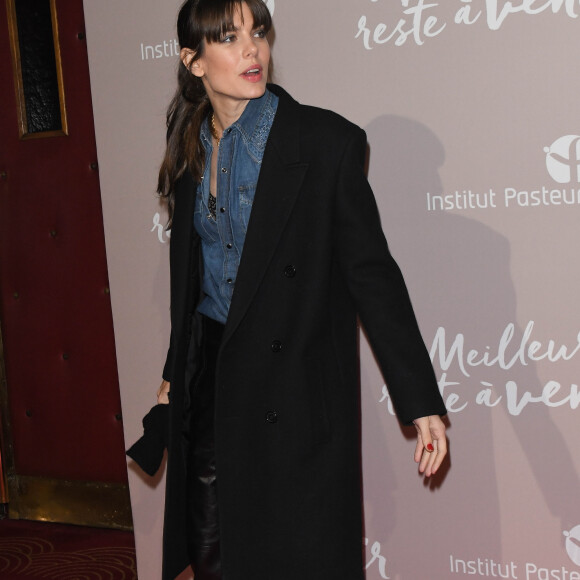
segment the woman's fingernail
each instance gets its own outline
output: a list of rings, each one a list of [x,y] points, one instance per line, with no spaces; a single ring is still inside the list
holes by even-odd
[[[434,450],[434,448],[432,444],[430,443],[426,445],[426,448],[428,452],[433,452]]]

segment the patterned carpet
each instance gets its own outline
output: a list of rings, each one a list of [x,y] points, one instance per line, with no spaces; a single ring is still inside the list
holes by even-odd
[[[0,580],[137,580],[133,534],[128,532],[47,523],[10,520],[0,520]]]

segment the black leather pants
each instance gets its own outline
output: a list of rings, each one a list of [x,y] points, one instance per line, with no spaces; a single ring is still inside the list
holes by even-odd
[[[214,436],[214,411],[216,359],[223,332],[224,326],[204,316],[204,340],[203,351],[205,360],[204,370],[196,382],[192,395],[192,405],[190,439],[190,451],[188,461],[188,503],[187,507],[188,547],[189,556],[196,580],[222,580],[219,538],[217,490]]]

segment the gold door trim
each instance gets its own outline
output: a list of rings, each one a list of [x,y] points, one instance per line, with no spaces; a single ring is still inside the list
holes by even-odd
[[[66,481],[46,478],[8,475],[7,481],[10,500],[9,507],[9,518],[62,523],[127,530],[133,530],[128,486],[124,484],[112,484],[92,482]]]

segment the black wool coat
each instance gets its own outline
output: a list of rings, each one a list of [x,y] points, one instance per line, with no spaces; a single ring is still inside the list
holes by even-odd
[[[281,87],[270,86],[280,100],[263,159],[231,306],[218,359],[215,428],[222,567],[227,580],[355,580],[363,578],[359,438],[359,373],[357,347],[357,313],[364,325],[386,381],[400,420],[407,424],[417,417],[445,413],[429,357],[420,335],[401,272],[391,256],[382,230],[375,201],[364,172],[366,137],[364,131],[332,112],[297,104]],[[193,227],[195,184],[189,172],[177,184],[171,240],[171,343],[163,377],[171,381],[170,420],[164,538],[164,580],[171,580],[188,565],[185,538],[185,451],[189,384],[197,371],[202,330],[195,309],[201,294],[201,242]]]

